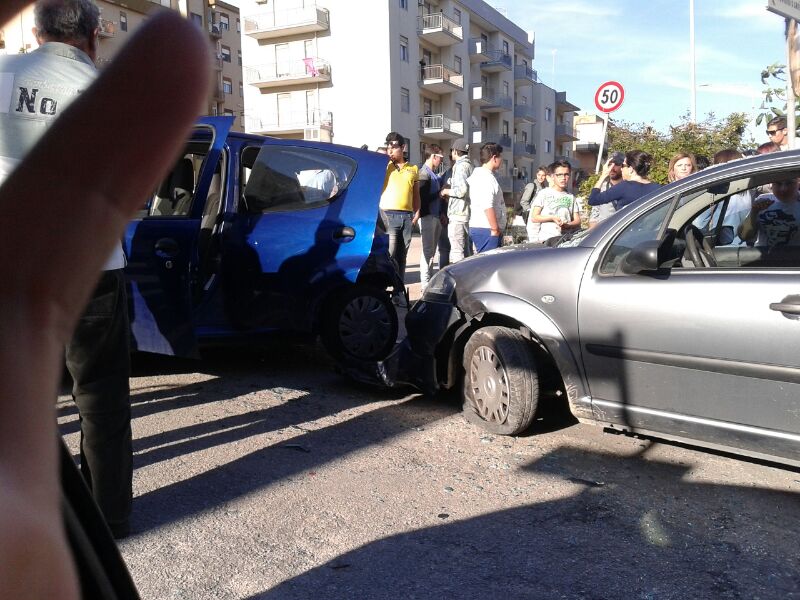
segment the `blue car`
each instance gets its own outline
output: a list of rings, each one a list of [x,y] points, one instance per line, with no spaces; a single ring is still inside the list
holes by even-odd
[[[127,229],[124,241],[128,262],[129,303],[133,346],[136,350],[180,356],[197,356],[201,342],[244,342],[274,331],[318,333],[332,356],[344,361],[376,360],[387,356],[396,341],[398,324],[390,293],[404,290],[394,262],[388,255],[387,235],[380,229],[378,204],[386,170],[385,155],[332,144],[270,138],[231,131],[234,117],[212,117],[199,120],[184,150],[170,173]]]

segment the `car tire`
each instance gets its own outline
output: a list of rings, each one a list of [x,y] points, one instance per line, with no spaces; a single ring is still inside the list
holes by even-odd
[[[518,330],[497,326],[487,326],[475,331],[466,344],[463,356],[464,377],[463,382],[463,412],[468,421],[492,433],[507,435],[519,434],[529,427],[535,415],[539,397],[537,368],[529,343]]]
[[[366,285],[354,285],[336,293],[328,300],[321,329],[323,343],[334,358],[347,360],[368,361],[377,361],[386,358],[396,343],[398,331],[398,320],[397,313],[386,292]]]

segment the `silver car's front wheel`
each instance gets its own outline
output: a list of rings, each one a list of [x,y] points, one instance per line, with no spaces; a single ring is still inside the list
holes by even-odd
[[[528,342],[519,331],[505,327],[492,326],[482,328],[473,333],[465,347],[463,362],[464,369],[463,410],[468,420],[491,432],[507,435],[519,433],[525,430],[533,420],[538,402],[538,380],[535,362]]]

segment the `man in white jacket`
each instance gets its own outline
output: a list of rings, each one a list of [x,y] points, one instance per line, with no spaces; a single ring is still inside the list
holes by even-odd
[[[468,179],[471,202],[471,212],[469,224],[469,233],[474,244],[476,253],[479,253],[497,248],[501,245],[502,235],[506,226],[507,214],[502,191],[494,174],[502,164],[502,146],[494,143],[485,143],[480,150],[481,167],[477,168]]]

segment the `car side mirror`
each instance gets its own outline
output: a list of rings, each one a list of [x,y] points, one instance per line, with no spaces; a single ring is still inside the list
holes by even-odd
[[[621,267],[622,272],[626,274],[634,274],[659,270],[660,266],[669,260],[672,248],[674,244],[676,233],[675,229],[668,229],[665,234],[663,240],[648,240],[639,244],[632,249],[625,258]]]

